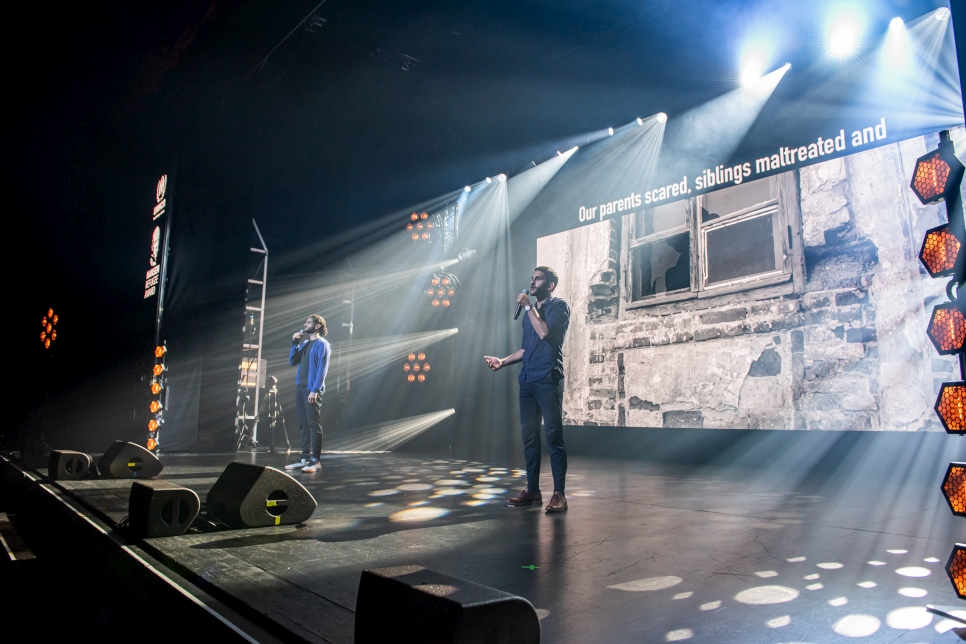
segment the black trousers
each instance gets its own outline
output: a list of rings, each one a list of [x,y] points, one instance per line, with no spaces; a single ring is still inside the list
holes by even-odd
[[[321,394],[316,397],[315,403],[308,403],[308,389],[297,388],[296,395],[296,409],[301,440],[301,457],[307,460],[318,461],[321,454],[321,439],[322,435],[321,418]]]
[[[542,452],[539,432],[541,417],[550,453],[551,468],[555,490],[564,492],[567,467],[567,459],[562,426],[562,401],[564,384],[562,379],[558,384],[553,381],[552,374],[537,382],[521,382],[519,397],[521,422],[527,473],[528,489],[534,492],[539,490],[539,478]]]

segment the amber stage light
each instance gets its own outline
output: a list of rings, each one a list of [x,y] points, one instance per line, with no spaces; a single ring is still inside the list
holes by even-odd
[[[943,383],[934,408],[940,419],[947,433],[966,434],[966,382],[947,382]]]
[[[150,431],[155,431],[158,429],[159,425],[158,421],[154,419],[151,419],[148,423],[148,427]]]
[[[420,352],[417,357],[417,359],[421,361],[424,360],[425,360],[426,356],[425,353],[421,352]]]
[[[162,406],[160,402],[155,400],[151,402],[149,408],[152,413],[156,413],[162,409]]]
[[[412,213],[409,218],[413,221],[417,221],[419,218],[419,217],[416,213]]]
[[[151,385],[151,390],[152,394],[156,395],[160,393],[162,389],[162,387],[160,383],[156,382]]]
[[[413,382],[415,381],[415,377],[413,374],[409,374],[407,378],[409,382]]]
[[[147,449],[150,451],[154,451],[157,447],[157,441],[153,438],[149,438],[147,442]]]
[[[40,340],[45,349],[49,349],[53,341],[57,340],[57,333],[55,327],[60,317],[54,313],[54,309],[48,309],[47,315],[43,317],[41,322],[42,330],[40,334]]]
[[[961,352],[966,344],[966,318],[954,303],[948,303],[935,307],[927,328],[927,333],[940,355],[948,355]]]
[[[946,565],[946,571],[951,581],[958,596],[962,599],[966,599],[966,544],[956,543],[952,552]]]
[[[939,148],[919,158],[916,163],[911,184],[912,189],[923,204],[937,203],[947,198],[952,191],[957,189],[959,182],[962,178],[964,166],[956,157],[952,150],[952,144],[947,140],[941,142]]]
[[[949,276],[953,274],[958,255],[961,247],[961,242],[952,232],[948,223],[932,229],[926,233],[919,255],[920,261],[932,278]]]
[[[942,491],[954,515],[962,517],[966,517],[966,463],[960,462],[954,462],[949,464],[947,471],[942,484]]]
[[[408,355],[408,362],[403,365],[403,370],[407,375],[408,382],[426,382],[426,376],[423,372],[430,370],[430,364],[426,361],[426,354],[422,352],[417,353],[412,353]]]
[[[154,376],[161,376],[164,371],[164,366],[160,364],[156,364],[153,368],[152,372]]]
[[[157,346],[154,352],[154,355],[158,358],[160,358],[164,356],[166,352],[166,350],[164,346]]]

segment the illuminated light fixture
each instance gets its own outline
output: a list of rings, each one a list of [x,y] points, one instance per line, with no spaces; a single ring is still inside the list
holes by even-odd
[[[949,464],[948,468],[941,487],[944,496],[954,515],[962,517],[966,517],[966,463],[962,462],[954,462]]]
[[[165,370],[165,369],[164,365],[160,364],[156,364],[153,368],[152,372],[154,376],[161,376]]]
[[[828,51],[832,56],[841,58],[849,55],[854,52],[858,45],[861,33],[861,28],[857,17],[853,15],[841,15],[834,22],[829,32],[828,41]]]
[[[943,383],[934,408],[946,432],[952,434],[966,434],[966,382],[948,382]]]
[[[492,179],[490,177],[486,177],[486,183],[488,184],[492,183]],[[559,155],[559,152],[558,153]]]
[[[164,356],[166,352],[166,350],[164,346],[163,346],[158,345],[155,350],[154,354],[156,358],[160,358]]]
[[[50,308],[42,319],[41,325],[42,329],[40,336],[40,340],[45,349],[49,349],[54,341],[57,339],[57,332],[55,328],[59,320],[59,316],[55,314],[54,309]]]
[[[919,255],[920,261],[932,278],[951,276],[954,272],[955,266],[962,244],[953,233],[949,224],[945,224],[927,231]]]
[[[468,193],[469,192],[471,191],[471,187],[469,186],[465,186],[464,189],[464,191]]]
[[[899,17],[895,17],[890,21],[889,26],[889,30],[896,30],[901,29],[904,25],[904,21]]]
[[[612,136],[614,134],[614,130],[613,127],[609,127],[608,130],[608,134]]]
[[[158,445],[156,440],[152,437],[147,440],[147,449],[150,451],[154,451],[157,447]]]
[[[950,15],[950,10],[946,7],[942,7],[936,10],[935,17],[936,21],[943,21],[948,19]]]
[[[948,137],[942,137],[939,148],[919,158],[916,162],[910,186],[922,203],[926,205],[940,202],[946,199],[956,191],[963,176],[964,166],[955,155]]]
[[[644,122],[642,118],[638,117],[636,120],[639,126],[642,126]],[[559,151],[558,154],[560,154]]]
[[[430,215],[428,212],[416,213],[415,212],[410,215],[406,225],[406,232],[408,237],[414,242],[431,242],[435,239],[434,234],[440,225],[440,219],[438,215]]]
[[[656,116],[656,120],[660,123],[666,123],[666,122],[668,118],[665,112],[659,112]]]
[[[940,355],[949,355],[962,352],[966,341],[966,318],[961,310],[954,303],[946,303],[935,307],[927,328],[927,333]]]
[[[411,353],[407,356],[408,360],[403,366],[403,370],[407,375],[407,382],[426,382],[426,377],[425,373],[431,369],[430,364],[426,361],[426,354],[422,352],[418,353]]]
[[[161,392],[162,388],[161,384],[158,382],[156,382],[151,385],[151,390],[152,394],[157,395]]]
[[[427,288],[425,292],[429,299],[431,306],[436,309],[443,308],[445,309],[451,307],[459,293],[459,281],[457,277],[451,273],[440,271],[432,275]],[[465,251],[467,252],[467,258],[471,257],[470,252],[475,256],[475,251]]]
[[[159,412],[162,408],[162,406],[160,402],[156,400],[151,402],[149,407],[151,412],[155,413]]]
[[[500,182],[504,182],[506,179],[506,175],[501,173],[502,174],[498,175],[498,179]]]
[[[149,430],[153,432],[158,430],[159,426],[160,426],[157,420],[153,419],[152,419],[148,422],[148,426]]]
[[[754,87],[760,82],[765,70],[765,63],[763,57],[760,53],[755,53],[748,56],[743,64],[740,79],[741,84],[745,87]]]
[[[958,596],[962,599],[966,599],[966,544],[956,543],[945,568],[948,575]]]

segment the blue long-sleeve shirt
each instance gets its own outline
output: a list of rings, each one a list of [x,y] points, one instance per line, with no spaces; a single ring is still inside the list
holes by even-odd
[[[325,389],[324,379],[327,373],[331,351],[331,343],[320,337],[311,343],[308,351],[304,350],[310,341],[306,341],[292,345],[289,358],[290,365],[298,367],[303,359],[308,361],[307,375],[303,378],[304,369],[298,369],[296,381],[296,389],[304,389],[311,392],[323,393]]]
[[[550,297],[541,308],[541,315],[547,324],[549,333],[545,339],[541,340],[535,331],[528,315],[524,315],[522,320],[523,332],[522,346],[524,353],[522,358],[523,368],[519,376],[519,382],[535,382],[552,374],[554,382],[559,382],[564,376],[562,354],[562,348],[569,326],[571,311],[568,303],[562,298]]]

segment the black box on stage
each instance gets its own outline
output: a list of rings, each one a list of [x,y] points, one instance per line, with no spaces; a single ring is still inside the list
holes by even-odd
[[[48,444],[41,440],[31,440],[23,442],[20,449],[21,466],[28,468],[39,468],[47,465],[50,453],[50,448]]]
[[[259,527],[301,523],[307,520],[317,508],[317,502],[307,489],[292,477],[274,468],[235,462],[231,462],[209,491],[206,501],[208,513],[214,518],[232,527],[239,528]]]
[[[199,496],[192,490],[167,481],[135,481],[132,486],[129,501],[129,528],[132,535],[139,538],[177,536],[185,532],[197,516],[200,508]]]
[[[90,456],[84,453],[67,450],[54,450],[50,452],[48,463],[48,477],[52,480],[76,480],[82,478],[89,470],[92,460]]]
[[[149,478],[159,475],[164,466],[153,453],[136,444],[122,441],[115,441],[99,460],[96,467],[102,476],[117,478]]]
[[[362,571],[357,600],[355,624],[355,642],[430,642],[496,644],[537,644],[540,640],[540,624],[534,608],[527,600],[489,587],[452,577],[418,566],[402,566]]]

